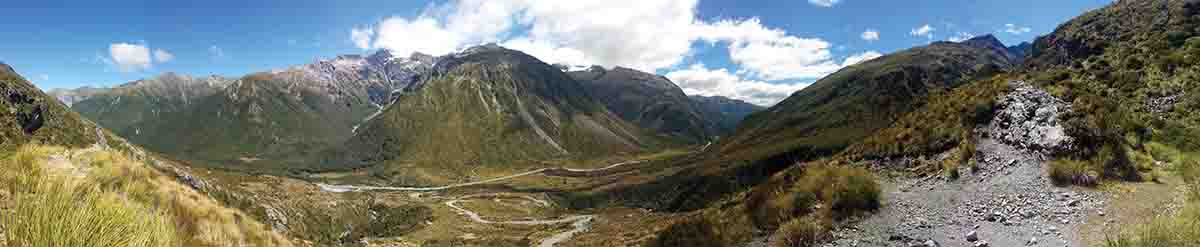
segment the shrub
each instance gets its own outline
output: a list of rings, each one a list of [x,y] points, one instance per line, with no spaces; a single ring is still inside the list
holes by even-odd
[[[774,243],[776,247],[801,247],[820,246],[821,243],[832,237],[830,232],[832,228],[832,222],[827,218],[820,216],[809,215],[804,217],[793,219],[784,224],[774,235],[778,240]]]
[[[649,242],[648,246],[653,247],[692,246],[697,247],[718,247],[725,246],[719,238],[718,240],[714,224],[702,216],[697,218],[692,218],[681,221],[670,226]]]
[[[873,175],[865,169],[844,166],[822,165],[816,165],[806,169],[803,176],[797,181],[792,189],[793,193],[811,194],[828,207],[835,218],[849,216],[861,211],[871,211],[879,208],[881,191]]]
[[[1093,186],[1097,184],[1098,177],[1096,176],[1096,172],[1091,169],[1086,161],[1064,159],[1048,162],[1047,172],[1052,182],[1058,185],[1069,185],[1069,184],[1085,186]]]

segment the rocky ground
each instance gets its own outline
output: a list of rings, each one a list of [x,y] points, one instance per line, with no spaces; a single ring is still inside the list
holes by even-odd
[[[835,231],[836,240],[826,246],[1083,246],[1078,230],[1089,217],[1105,217],[1103,210],[1109,198],[1105,193],[1089,189],[1055,186],[1049,181],[1044,168],[1051,154],[1071,149],[1072,141],[1058,121],[1058,116],[1070,110],[1066,103],[1024,82],[1013,81],[1013,91],[999,100],[996,116],[990,123],[977,129],[976,168],[962,167],[960,179],[952,180],[940,176],[885,178],[884,207],[876,213],[856,219]]]
[[[1075,231],[1089,215],[1104,215],[1100,210],[1108,199],[1102,192],[1092,190],[1056,187],[1045,177],[1043,156],[984,138],[979,145],[979,169],[973,172],[965,167],[959,180],[947,181],[938,177],[889,179],[884,201],[885,205],[879,212],[856,220],[835,232],[836,240],[827,246],[1082,246]]]

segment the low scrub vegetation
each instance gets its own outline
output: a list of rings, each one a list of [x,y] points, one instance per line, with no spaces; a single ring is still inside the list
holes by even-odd
[[[945,176],[953,179],[958,177],[958,167],[972,163],[975,147],[973,138],[975,126],[989,122],[995,111],[996,100],[1010,90],[1009,83],[1010,75],[998,75],[987,79],[983,79],[948,91],[932,94],[924,105],[916,110],[901,117],[892,126],[877,132],[845,150],[841,155],[855,159],[872,159],[908,156],[913,157],[934,155],[957,148],[952,154],[939,165],[923,167],[922,172],[934,172],[941,171]]]
[[[754,228],[775,231],[772,243],[784,246],[814,246],[828,239],[836,221],[854,215],[878,209],[880,205],[881,190],[873,175],[867,170],[826,161],[817,161],[795,166],[774,176],[769,180],[738,196],[734,196],[706,210],[700,214],[677,223],[662,231],[648,246],[732,246],[748,239]]]
[[[1171,246],[1200,246],[1200,156],[1193,155],[1179,154],[1178,160],[1173,160],[1172,167],[1184,181],[1188,192],[1187,201],[1181,210],[1175,215],[1163,215],[1145,224],[1133,227],[1125,233],[1110,239],[1106,243],[1106,247],[1148,247]]]
[[[146,164],[131,160],[124,155],[113,151],[93,150],[72,150],[56,147],[24,146],[0,159],[0,184],[8,199],[0,201],[0,205],[13,209],[11,214],[0,215],[0,223],[11,246],[291,246],[286,239],[238,211],[221,206],[213,200],[153,170]]]

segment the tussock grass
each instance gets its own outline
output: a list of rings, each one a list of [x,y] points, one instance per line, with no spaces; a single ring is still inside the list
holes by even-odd
[[[225,207],[213,200],[151,169],[149,165],[128,159],[126,155],[112,151],[94,150],[69,150],[59,147],[25,146],[0,160],[0,183],[13,200],[9,202],[0,201],[0,205],[11,204],[15,213],[0,216],[10,246],[291,246],[287,240],[239,211]]]
[[[1133,227],[1122,234],[1106,241],[1105,246],[1110,247],[1156,247],[1179,246],[1200,246],[1200,191],[1200,176],[1200,160],[1189,157],[1181,161],[1176,168],[1186,184],[1189,192],[1186,204],[1177,215],[1163,215],[1145,224]]]
[[[833,223],[827,218],[819,216],[810,215],[804,217],[793,219],[782,226],[776,233],[777,241],[773,243],[775,247],[799,247],[820,246],[820,244],[832,237],[831,231]]]
[[[739,196],[733,196],[725,199],[722,205],[710,208],[673,224],[645,244],[649,247],[698,246],[702,247],[735,246],[743,244],[751,238],[753,232],[751,219],[744,212],[744,204],[740,204]]]

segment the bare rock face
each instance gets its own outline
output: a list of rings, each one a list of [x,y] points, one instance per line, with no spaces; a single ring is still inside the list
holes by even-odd
[[[1013,91],[1003,97],[998,101],[997,110],[992,121],[985,130],[986,134],[999,141],[1019,148],[1040,151],[1047,153],[1057,153],[1071,150],[1075,139],[1067,134],[1059,116],[1069,112],[1071,108],[1067,103],[1024,81],[1012,81]]]

